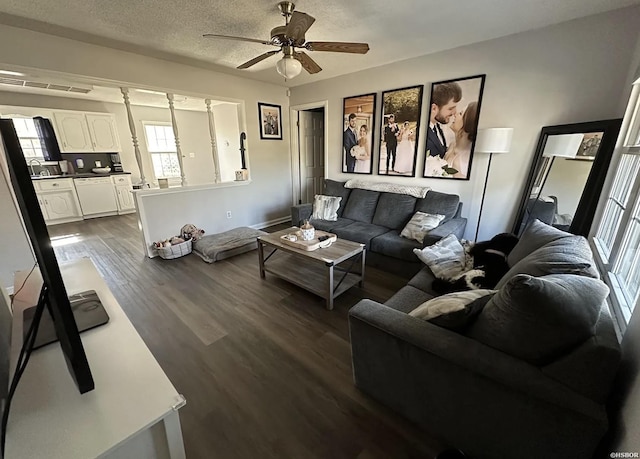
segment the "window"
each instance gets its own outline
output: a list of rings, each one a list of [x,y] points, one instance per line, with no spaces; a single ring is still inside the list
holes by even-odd
[[[43,159],[43,154],[40,142],[36,128],[32,118],[13,116],[9,115],[8,117],[12,118],[20,143],[24,155],[26,159],[36,158]]]
[[[619,150],[619,160],[611,187],[608,193],[602,215],[597,223],[594,237],[595,253],[597,259],[606,272],[605,279],[611,289],[611,302],[620,325],[623,331],[640,297],[640,199],[639,195],[640,181],[640,80],[634,86],[620,134],[619,139],[625,139]]]
[[[145,132],[147,144],[147,148],[151,156],[154,172],[156,178],[179,178],[181,173],[173,130],[170,125],[155,123],[144,123]]]

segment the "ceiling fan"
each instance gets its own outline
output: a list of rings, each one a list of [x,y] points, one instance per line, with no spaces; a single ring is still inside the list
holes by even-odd
[[[277,4],[281,14],[285,19],[285,25],[276,27],[271,30],[271,38],[266,40],[214,34],[204,34],[203,37],[212,38],[218,38],[259,43],[279,47],[280,49],[266,52],[240,65],[237,69],[246,69],[273,55],[283,52],[283,58],[276,63],[277,72],[289,80],[299,74],[303,68],[312,75],[319,72],[323,69],[307,54],[303,51],[296,51],[296,48],[311,51],[322,51],[363,54],[368,53],[369,45],[365,43],[332,42],[322,41],[306,42],[305,37],[306,32],[314,22],[315,18],[303,12],[294,11],[295,4],[288,1],[283,1]]]

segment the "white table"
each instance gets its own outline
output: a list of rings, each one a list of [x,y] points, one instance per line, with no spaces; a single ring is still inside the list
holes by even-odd
[[[17,389],[11,408],[7,436],[5,459],[28,459],[44,457],[49,459],[126,458],[161,458],[184,459],[185,455],[178,412],[185,399],[177,392],[115,299],[89,258],[61,265],[61,272],[69,295],[88,290],[96,291],[110,317],[109,323],[80,334],[95,382],[95,390],[82,395],[78,391],[69,373],[59,344],[52,344],[34,351]],[[21,346],[22,326],[22,311],[35,304],[41,285],[40,274],[36,269],[14,301],[14,319],[11,354],[13,370]],[[18,290],[28,272],[16,273],[14,292]]]

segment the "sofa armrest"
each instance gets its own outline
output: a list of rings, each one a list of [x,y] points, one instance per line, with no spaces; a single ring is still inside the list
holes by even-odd
[[[458,217],[441,224],[426,234],[423,243],[423,247],[431,245],[450,234],[455,234],[460,241],[463,237],[467,222],[467,219],[462,217]]]
[[[580,414],[606,423],[606,416],[602,407],[593,401],[572,391],[567,387],[546,376],[536,367],[460,334],[448,330],[371,300],[363,299],[349,311],[349,323],[351,336],[354,370],[357,379],[357,369],[360,364],[376,364],[372,362],[356,362],[362,358],[367,361],[370,351],[376,354],[370,356],[373,361],[379,360],[380,354],[370,341],[373,336],[384,336],[379,333],[367,333],[366,337],[358,336],[363,327],[376,329],[384,333],[386,342],[391,336],[395,346],[390,346],[386,343],[387,357],[391,360],[409,358],[414,365],[418,363],[416,359],[411,359],[406,352],[422,354],[429,360],[437,359],[440,363],[444,360],[447,367],[455,367],[458,374],[472,374],[472,380],[491,381],[492,385],[502,386],[504,390],[517,392],[527,397],[534,397],[544,402],[574,411]],[[411,350],[401,348],[407,345]]]
[[[313,211],[313,206],[310,202],[306,204],[295,205],[291,207],[291,221],[293,226],[299,226],[303,220],[307,220],[310,219]]]

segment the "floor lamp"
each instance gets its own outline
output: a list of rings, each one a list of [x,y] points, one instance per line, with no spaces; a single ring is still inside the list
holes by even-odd
[[[533,205],[529,211],[528,216],[524,224],[521,228],[525,228],[534,214],[535,208],[538,202],[551,170],[556,157],[571,158],[575,158],[582,143],[584,138],[584,134],[567,134],[549,135],[546,140],[542,156],[551,158],[549,166],[543,171],[544,176],[540,185]]]
[[[513,128],[491,128],[479,130],[477,135],[474,152],[479,153],[490,153],[486,174],[477,224],[474,241],[477,241],[481,219],[491,164],[492,156],[494,154],[508,153],[510,148],[513,132]]]

